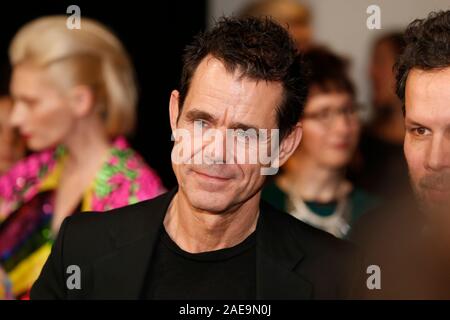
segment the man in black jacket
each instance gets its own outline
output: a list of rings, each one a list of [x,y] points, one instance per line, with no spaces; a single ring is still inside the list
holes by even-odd
[[[299,145],[302,132],[300,118],[306,94],[303,66],[296,52],[295,45],[283,28],[270,20],[251,18],[224,18],[209,32],[199,35],[186,49],[180,89],[172,92],[170,103],[170,121],[175,139],[172,163],[179,187],[155,199],[118,209],[106,214],[84,213],[65,219],[51,254],[31,293],[31,299],[309,299],[349,298],[352,286],[361,286],[359,259],[350,245],[327,234],[308,226],[260,201],[260,192],[267,174],[274,174]]]
[[[414,194],[404,194],[400,191],[394,194],[377,210],[366,215],[353,227],[351,239],[363,248],[366,258],[381,268],[381,290],[366,291],[363,298],[392,299],[450,299],[450,228],[450,62],[450,10],[438,12],[431,12],[426,19],[417,19],[410,23],[404,34],[405,47],[396,64],[397,78],[397,94],[403,103],[403,111],[405,119],[405,128],[404,151]]]

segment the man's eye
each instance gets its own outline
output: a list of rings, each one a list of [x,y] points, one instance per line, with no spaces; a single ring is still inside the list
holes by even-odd
[[[206,127],[207,126],[207,122],[205,120],[201,119],[196,119],[194,122],[194,126],[200,128]]]
[[[415,128],[412,128],[412,131],[415,135],[420,136],[425,136],[430,134],[430,131],[427,129],[423,127],[419,127]]]
[[[237,131],[236,129],[236,133],[235,133],[238,138],[247,138],[251,139],[259,137],[258,136],[256,132],[256,131],[251,129],[247,130],[238,129]]]

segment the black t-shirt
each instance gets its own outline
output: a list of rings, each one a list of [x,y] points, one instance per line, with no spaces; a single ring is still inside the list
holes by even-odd
[[[144,299],[178,299],[182,300],[189,299],[256,299],[256,238],[254,232],[242,242],[234,247],[213,251],[194,254],[182,250],[169,236],[163,227],[156,246],[146,287],[144,291]]]

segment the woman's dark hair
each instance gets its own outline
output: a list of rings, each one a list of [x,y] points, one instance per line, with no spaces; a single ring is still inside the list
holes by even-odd
[[[348,61],[335,54],[326,48],[322,47],[314,47],[307,51],[304,56],[304,60],[308,68],[309,74],[307,85],[309,91],[314,87],[323,92],[330,92],[337,91],[349,93],[353,98],[355,95],[355,91],[354,86],[348,75]]]
[[[405,32],[404,37],[406,45],[402,54],[399,58],[396,64],[396,74],[397,84],[396,93],[403,103],[403,111],[405,112],[404,108],[405,88],[407,78],[410,70],[415,68],[423,70],[429,70],[450,67],[450,10],[447,11],[433,12],[425,19],[416,19],[408,26]]]
[[[304,68],[294,43],[285,29],[277,23],[268,18],[261,18],[249,17],[237,18],[233,17],[229,18],[224,17],[219,20],[211,30],[197,35],[191,44],[186,47],[183,59],[183,67],[180,86],[180,108],[182,108],[189,89],[190,83],[197,67],[203,59],[209,55],[221,61],[230,73],[237,71],[241,76],[256,80],[280,82],[283,86],[284,91],[281,103],[277,108],[277,120],[280,132],[280,138],[285,137],[293,128],[300,118],[302,114],[307,92],[305,84]]]

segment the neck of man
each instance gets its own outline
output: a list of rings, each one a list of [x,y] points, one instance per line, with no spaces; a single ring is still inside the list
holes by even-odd
[[[305,201],[311,201],[325,203],[338,200],[348,195],[352,188],[351,183],[345,179],[345,173],[343,169],[339,168],[332,168],[320,165],[308,157],[299,155],[290,159],[284,173],[277,179],[276,183],[281,189],[292,196],[302,199]]]
[[[185,193],[180,188],[172,201],[164,220],[164,226],[171,239],[183,250],[192,253],[199,253],[223,249],[232,247],[242,242],[251,234],[255,231],[259,215],[259,210],[260,192],[256,193],[253,197],[233,209],[220,212],[210,212],[196,208],[190,203]]]

